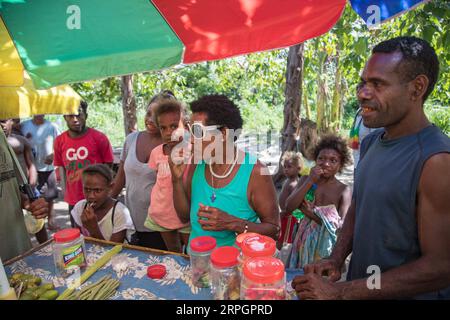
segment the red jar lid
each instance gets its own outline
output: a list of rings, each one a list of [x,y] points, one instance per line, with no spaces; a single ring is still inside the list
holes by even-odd
[[[222,246],[224,247],[215,248],[211,254],[211,262],[215,267],[222,268],[232,267],[238,264],[238,261],[239,251],[237,248],[230,246]]]
[[[275,283],[283,279],[285,274],[285,267],[282,261],[276,258],[270,257],[258,257],[254,258],[251,258],[245,261],[243,268],[243,272],[245,277],[255,283],[262,284],[266,284]]]
[[[248,237],[260,235],[257,233],[249,232],[247,233],[242,233],[238,235],[237,234],[236,241],[235,243],[240,249],[242,246],[243,241]]]
[[[200,236],[195,238],[190,241],[190,247],[192,251],[199,252],[205,252],[210,251],[216,247],[216,240],[214,237],[210,236]]]
[[[265,257],[265,256],[269,257],[274,255],[276,251],[276,243],[273,239],[263,235],[257,235],[255,236],[247,237],[243,242],[241,247],[243,255],[247,257]]]
[[[59,231],[54,234],[54,238],[55,242],[60,243],[69,242],[74,240],[80,237],[80,230],[77,228],[69,228],[71,229],[66,229]]]
[[[160,264],[154,264],[156,265],[149,266],[147,269],[147,276],[150,278],[155,279],[159,279],[163,278],[166,274],[166,268],[164,265]]]

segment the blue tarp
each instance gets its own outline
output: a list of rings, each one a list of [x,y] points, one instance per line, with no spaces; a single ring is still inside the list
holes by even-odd
[[[365,22],[370,28],[384,22],[395,16],[412,9],[419,4],[428,2],[430,0],[361,0],[350,0],[352,7],[356,12]]]

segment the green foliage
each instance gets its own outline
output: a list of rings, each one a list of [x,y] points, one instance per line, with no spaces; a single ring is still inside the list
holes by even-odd
[[[356,97],[351,97],[344,106],[343,124],[342,126],[345,130],[349,130],[351,127],[355,116],[359,106],[358,99],[357,101]]]
[[[344,114],[341,120],[343,128],[349,128],[352,122],[356,105],[356,85],[359,81],[359,76],[371,53],[371,48],[379,42],[396,36],[407,35],[412,35],[424,38],[432,44],[436,51],[441,65],[440,75],[434,91],[429,99],[431,105],[450,105],[450,2],[432,1],[390,21],[373,30],[369,29],[348,4],[339,22],[329,32],[306,43],[304,77],[304,91],[308,96],[308,100],[312,108],[312,114],[317,114],[316,107],[325,104],[325,117],[330,117],[333,97],[337,98],[335,90],[335,79],[338,69],[343,77],[339,94],[344,103]],[[325,83],[325,102],[322,98],[324,91],[317,95],[318,87]],[[320,121],[328,126],[332,123],[333,119],[325,119]],[[436,124],[445,122],[445,116],[435,120]],[[436,113],[432,111],[431,116]]]
[[[264,132],[274,130],[278,130],[282,127],[283,123],[283,113],[281,108],[275,107],[273,105],[269,105],[264,101],[253,103],[243,100],[240,105],[243,119],[244,119],[244,127],[247,131],[260,132]]]
[[[450,109],[447,105],[447,107],[434,105],[433,106],[429,105],[425,105],[425,112],[427,116],[430,121],[431,122],[437,126],[448,136],[450,136]]]
[[[119,104],[96,103],[88,107],[88,115],[87,124],[89,127],[93,127],[101,131],[107,135],[111,143],[115,147],[121,147],[123,144],[125,136],[123,128],[123,115],[121,105]]]
[[[96,103],[100,102],[105,103],[113,103],[121,101],[120,77],[114,77],[105,79],[73,84],[72,83],[72,87],[79,93],[81,97],[89,103]]]

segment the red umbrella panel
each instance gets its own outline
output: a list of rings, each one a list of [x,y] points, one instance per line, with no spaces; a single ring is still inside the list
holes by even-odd
[[[185,46],[184,63],[192,63],[196,62],[221,59],[233,56],[291,46],[321,35],[331,29],[340,17],[345,6],[345,0],[233,0],[212,1],[208,0],[187,1],[183,0],[153,0],[154,4]]]

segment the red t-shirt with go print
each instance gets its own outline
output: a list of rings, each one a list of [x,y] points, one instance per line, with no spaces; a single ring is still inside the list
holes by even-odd
[[[113,163],[113,154],[112,147],[106,135],[92,128],[88,128],[84,135],[77,137],[70,137],[67,130],[54,140],[54,165],[65,167],[66,179],[64,201],[70,205],[74,205],[79,201],[85,198],[83,193],[82,180],[81,176],[83,169],[92,164],[99,163]]]

